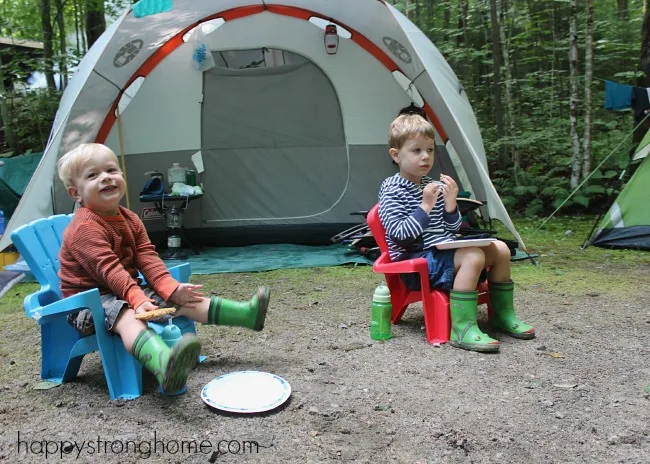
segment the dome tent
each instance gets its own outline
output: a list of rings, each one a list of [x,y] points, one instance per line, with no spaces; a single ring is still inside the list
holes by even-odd
[[[380,182],[396,171],[387,152],[387,127],[399,110],[413,102],[423,107],[438,131],[436,170],[452,175],[463,188],[488,204],[479,211],[484,219],[500,219],[525,248],[490,180],[483,144],[475,116],[460,82],[438,50],[421,31],[391,5],[379,0],[277,1],[225,0],[175,0],[170,11],[138,18],[129,10],[113,23],[87,53],[62,98],[45,153],[9,225],[9,231],[34,219],[57,213],[70,213],[72,205],[55,173],[56,160],[83,141],[104,143],[125,157],[130,208],[139,213],[152,205],[138,202],[137,196],[146,179],[143,173],[155,169],[163,172],[174,162],[191,167],[191,156],[200,150],[205,170],[201,178],[206,195],[189,206],[184,221],[185,226],[226,245],[244,237],[253,244],[269,240],[304,243],[328,237],[352,224],[350,212],[369,209],[376,201]],[[203,73],[192,67],[193,41],[198,27],[202,27],[216,66]],[[339,37],[337,53],[328,54],[324,45],[324,27],[335,23]],[[162,221],[145,221],[149,232],[164,228]],[[0,250],[9,244],[9,232],[0,240]]]
[[[593,232],[586,242],[585,247],[592,245],[607,248],[621,248],[645,250],[650,250],[650,203],[648,199],[648,185],[650,181],[650,134],[650,129],[644,137],[637,148],[631,162],[640,162],[633,174],[615,200],[607,213],[598,223]]]

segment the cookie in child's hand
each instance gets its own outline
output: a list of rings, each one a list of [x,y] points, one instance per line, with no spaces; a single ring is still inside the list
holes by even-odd
[[[172,308],[160,308],[158,309],[135,314],[135,318],[139,320],[149,321],[150,320],[155,319],[163,315],[172,314],[176,312],[176,308],[170,307]]]

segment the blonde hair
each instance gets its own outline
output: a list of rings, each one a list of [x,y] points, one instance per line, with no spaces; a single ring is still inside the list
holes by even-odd
[[[117,157],[111,149],[102,144],[94,143],[85,143],[68,152],[58,160],[57,165],[58,175],[66,188],[74,186],[73,180],[78,174],[83,165],[96,155],[103,151],[107,152],[114,156],[117,162]]]
[[[388,140],[389,148],[401,149],[404,144],[408,139],[419,136],[423,136],[435,140],[435,130],[432,124],[427,120],[421,116],[416,114],[403,114],[395,118],[390,125],[388,133]]]

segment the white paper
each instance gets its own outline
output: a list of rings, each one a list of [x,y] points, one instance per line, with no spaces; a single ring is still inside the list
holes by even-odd
[[[485,238],[483,239],[468,239],[452,240],[439,243],[435,244],[436,248],[441,249],[451,249],[476,246],[474,247],[483,247],[488,246],[497,239],[493,238]]]
[[[204,172],[204,168],[202,156],[201,152],[200,150],[191,156],[191,159],[196,169],[197,173],[201,173]]]

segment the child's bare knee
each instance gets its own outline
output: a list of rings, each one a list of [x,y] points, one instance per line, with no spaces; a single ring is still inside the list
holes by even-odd
[[[126,328],[131,327],[145,327],[145,324],[141,321],[135,318],[135,312],[132,308],[124,307],[120,312],[113,326],[113,332],[119,333]]]
[[[505,242],[498,240],[494,242],[495,248],[496,246],[499,261],[501,261],[505,260],[509,261],[511,255],[510,250],[508,246]]]
[[[485,253],[479,248],[465,248],[461,261],[461,267],[469,267],[480,271],[484,267],[485,263]]]

